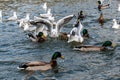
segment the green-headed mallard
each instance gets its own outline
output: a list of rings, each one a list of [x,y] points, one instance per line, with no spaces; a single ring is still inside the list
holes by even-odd
[[[47,37],[42,33],[44,32],[39,32],[38,35],[34,35],[30,33],[29,32],[28,36],[33,42],[42,42],[46,41]]]
[[[73,50],[88,51],[100,51],[109,50],[107,47],[111,46],[109,47],[115,47],[115,44],[110,41],[105,41],[102,46],[98,46],[90,45],[86,45],[74,47]]]
[[[103,9],[109,8],[109,6],[110,4],[103,5],[100,0],[99,2],[98,0],[98,10],[101,11]]]
[[[83,20],[85,16],[84,15],[83,11],[81,10],[78,14],[78,20],[81,19],[79,20]]]
[[[42,71],[46,71],[52,69],[53,69],[57,66],[57,62],[56,59],[59,58],[63,58],[61,59],[65,58],[61,55],[61,52],[55,52],[52,57],[50,62],[43,62],[39,61],[29,62],[19,66],[18,69],[22,70],[33,71],[39,71],[37,70]]]
[[[82,34],[82,35],[84,39],[88,39],[89,38],[89,34],[87,29],[83,29]]]

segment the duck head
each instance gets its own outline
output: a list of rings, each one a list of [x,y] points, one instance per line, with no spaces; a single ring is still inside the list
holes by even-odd
[[[83,29],[83,31],[82,32],[84,37],[89,37],[88,32],[88,30],[87,29]]]
[[[99,5],[101,5],[101,1],[97,1]]]
[[[55,52],[52,57],[52,60],[56,60],[58,58],[64,59],[64,56],[62,56],[61,52]]]
[[[37,36],[38,37],[42,37],[44,35],[43,32],[39,32]]]
[[[110,42],[112,41],[105,41],[102,46],[105,47],[112,46],[110,47],[115,47],[116,45],[117,44]]]

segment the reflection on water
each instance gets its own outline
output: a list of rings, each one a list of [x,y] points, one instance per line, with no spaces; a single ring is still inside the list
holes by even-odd
[[[41,6],[44,2],[48,2],[48,7],[52,9],[52,13],[57,15],[55,16],[56,20],[57,20],[69,14],[73,14],[77,15],[77,13],[81,10],[85,11],[86,18],[81,22],[84,26],[84,28],[88,29],[91,39],[86,42],[89,44],[93,44],[96,42],[102,42],[107,40],[111,40],[118,43],[120,42],[120,33],[119,35],[120,30],[115,30],[111,28],[113,23],[112,22],[113,17],[119,21],[120,21],[120,12],[117,11],[118,6],[117,5],[120,1],[118,0],[111,0],[111,5],[109,9],[103,10],[104,17],[106,21],[102,28],[100,25],[96,20],[99,18],[100,13],[97,9],[97,7],[96,0],[44,0],[0,0],[0,9],[3,10],[3,23],[0,23],[0,80],[22,80],[29,73],[25,71],[21,71],[17,70],[17,66],[25,62],[34,61],[40,61],[38,60],[49,62],[52,55],[55,51],[61,51],[64,56],[65,56],[65,60],[63,61],[58,60],[59,68],[59,73],[53,73],[52,71],[44,72],[36,72],[31,76],[30,76],[29,80],[60,80],[119,80],[120,78],[120,60],[119,43],[118,45],[114,51],[96,52],[87,52],[73,51],[69,44],[65,41],[63,41],[55,39],[49,39],[44,43],[40,44],[31,42],[26,36],[26,34],[20,29],[19,28],[17,23],[12,21],[6,21],[7,18],[11,16],[13,11],[16,11],[19,18],[23,18],[26,14],[26,13],[30,13],[30,17],[32,20],[34,16],[38,16],[40,13],[44,13],[41,7]],[[75,20],[74,18],[71,22],[66,25],[65,26],[62,30],[63,31],[68,32],[72,29],[72,25]]]

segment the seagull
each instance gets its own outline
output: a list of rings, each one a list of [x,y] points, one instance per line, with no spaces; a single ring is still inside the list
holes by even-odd
[[[68,43],[73,42],[73,41],[82,43],[84,41],[83,37],[82,37],[80,32],[82,31],[83,25],[82,26],[81,22],[76,23],[79,24],[79,25],[73,28],[70,32],[70,34],[68,34]]]
[[[41,23],[47,26],[49,28],[47,29],[51,31],[50,32],[49,36],[51,37],[55,37],[53,38],[58,37],[59,37],[60,31],[60,29],[74,17],[74,15],[69,15],[65,17],[64,17],[56,22],[54,21],[52,22],[47,19],[42,18],[38,18],[40,19],[34,21],[30,21],[31,24],[36,24]]]
[[[47,9],[47,2],[45,2],[42,6],[42,7],[45,11],[46,13]]]
[[[28,23],[24,23],[23,28],[24,31],[35,31],[36,29],[36,27],[31,25]]]
[[[31,14],[27,13],[25,18],[23,18],[19,20],[17,20],[17,21],[19,25],[19,27],[23,27],[25,24],[26,22],[27,24],[30,19],[29,15],[30,17],[30,15]]]
[[[13,16],[8,18],[7,20],[12,21],[17,20],[17,16],[16,12],[13,12]]]
[[[48,9],[47,13],[45,14],[40,14],[40,17],[45,18],[49,18],[47,17],[52,16],[51,9]]]
[[[120,28],[120,24],[118,24],[116,19],[113,19],[113,24],[112,28],[119,29]]]
[[[120,11],[120,4],[118,4],[118,11]]]
[[[0,10],[0,21],[2,24],[2,10]]]

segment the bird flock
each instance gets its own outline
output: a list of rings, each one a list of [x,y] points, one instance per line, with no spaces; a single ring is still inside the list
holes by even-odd
[[[77,16],[73,14],[72,14],[65,16],[57,21],[55,20],[55,16],[51,13],[51,9],[47,7],[47,3],[44,3],[44,5],[42,7],[45,13],[38,16],[34,16],[34,19],[32,20],[30,20],[30,14],[26,14],[26,17],[21,19],[18,19],[17,14],[17,12],[13,12],[13,16],[8,18],[7,20],[10,21],[17,21],[18,25],[19,28],[26,32],[29,39],[34,42],[38,42],[41,43],[46,41],[48,37],[53,38],[53,39],[56,38],[67,40],[67,43],[72,43],[72,42],[82,44],[82,45],[78,46],[74,46],[73,50],[88,51],[95,51],[108,50],[108,48],[106,47],[110,46],[114,47],[115,45],[110,41],[109,40],[104,42],[102,46],[87,45],[83,45],[82,42],[83,43],[85,39],[89,39],[89,34],[87,30],[88,29],[83,29],[84,27],[82,23],[81,22],[85,17],[83,13],[83,11],[80,11]],[[21,69],[33,71],[40,70],[45,71],[49,69],[54,68],[57,64],[56,59],[61,57],[62,59],[63,57],[60,52],[55,52],[51,59],[50,63],[44,62],[34,62],[26,63],[22,65],[21,65],[17,68]],[[110,4],[104,4],[104,0],[100,0],[99,2],[98,0],[98,10],[101,11],[101,13],[99,19],[98,19],[100,23],[104,23],[104,18],[102,12],[102,10],[107,9],[105,8],[110,8]],[[75,23],[73,23],[73,27],[69,33],[62,32],[61,30],[64,26],[66,24],[70,22],[73,18],[77,18],[76,19]],[[112,28],[119,29],[120,27],[120,23],[119,25],[116,19],[113,19],[113,24]],[[0,21],[2,24],[2,10],[0,10]],[[118,11],[120,11],[120,4],[118,4]]]

